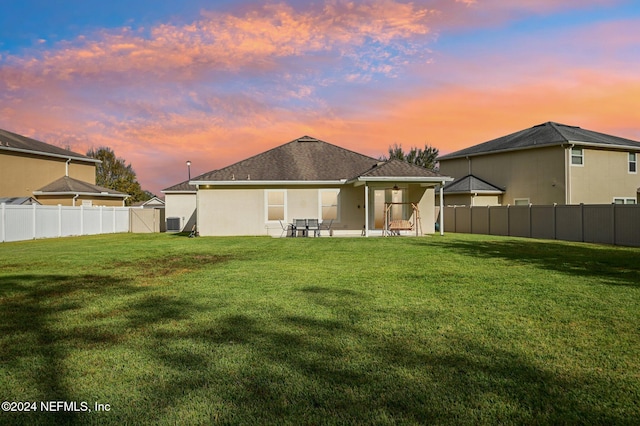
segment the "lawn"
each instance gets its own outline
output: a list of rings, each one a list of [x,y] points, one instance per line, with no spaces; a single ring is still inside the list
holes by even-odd
[[[640,414],[640,249],[486,236],[452,235],[412,238],[325,238],[317,239],[221,238],[121,234],[0,244],[0,401],[36,402],[36,413],[0,412],[1,424],[490,424],[637,424]],[[41,412],[46,406],[59,412]]]

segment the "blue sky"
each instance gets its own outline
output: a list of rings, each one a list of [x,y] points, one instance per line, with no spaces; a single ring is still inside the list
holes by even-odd
[[[162,2],[117,0],[109,2],[65,1],[5,1],[0,24],[0,127],[83,153],[89,148],[107,145],[133,165],[144,187],[154,192],[183,180],[185,160],[190,159],[195,174],[213,170],[306,134],[376,157],[384,153],[389,145],[398,143],[407,148],[428,143],[446,153],[550,120],[640,140],[640,4],[633,0],[525,0],[505,2],[497,0],[355,1],[204,1]]]

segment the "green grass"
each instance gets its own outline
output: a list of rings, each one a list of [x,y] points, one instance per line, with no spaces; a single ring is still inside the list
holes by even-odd
[[[67,401],[110,404],[109,412],[0,413],[0,424],[575,424],[637,424],[640,414],[640,249],[509,238],[449,234],[443,237],[350,239],[186,238],[181,236],[124,234],[0,244],[0,401],[37,401]]]

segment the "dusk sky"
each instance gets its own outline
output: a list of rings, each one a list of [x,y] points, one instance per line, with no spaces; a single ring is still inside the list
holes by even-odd
[[[0,18],[0,128],[84,153],[91,147],[108,146],[134,167],[142,186],[154,193],[187,179],[186,160],[192,160],[191,176],[214,170],[305,135],[376,157],[385,154],[390,144],[399,143],[406,149],[428,143],[444,154],[547,121],[554,121],[640,141],[640,0],[460,0],[300,1],[194,0],[168,1],[6,0]]]

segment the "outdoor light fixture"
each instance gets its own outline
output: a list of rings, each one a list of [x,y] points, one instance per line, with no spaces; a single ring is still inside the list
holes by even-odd
[[[190,170],[191,162],[192,161],[188,160],[186,162],[188,169],[188,178],[190,181]]]

